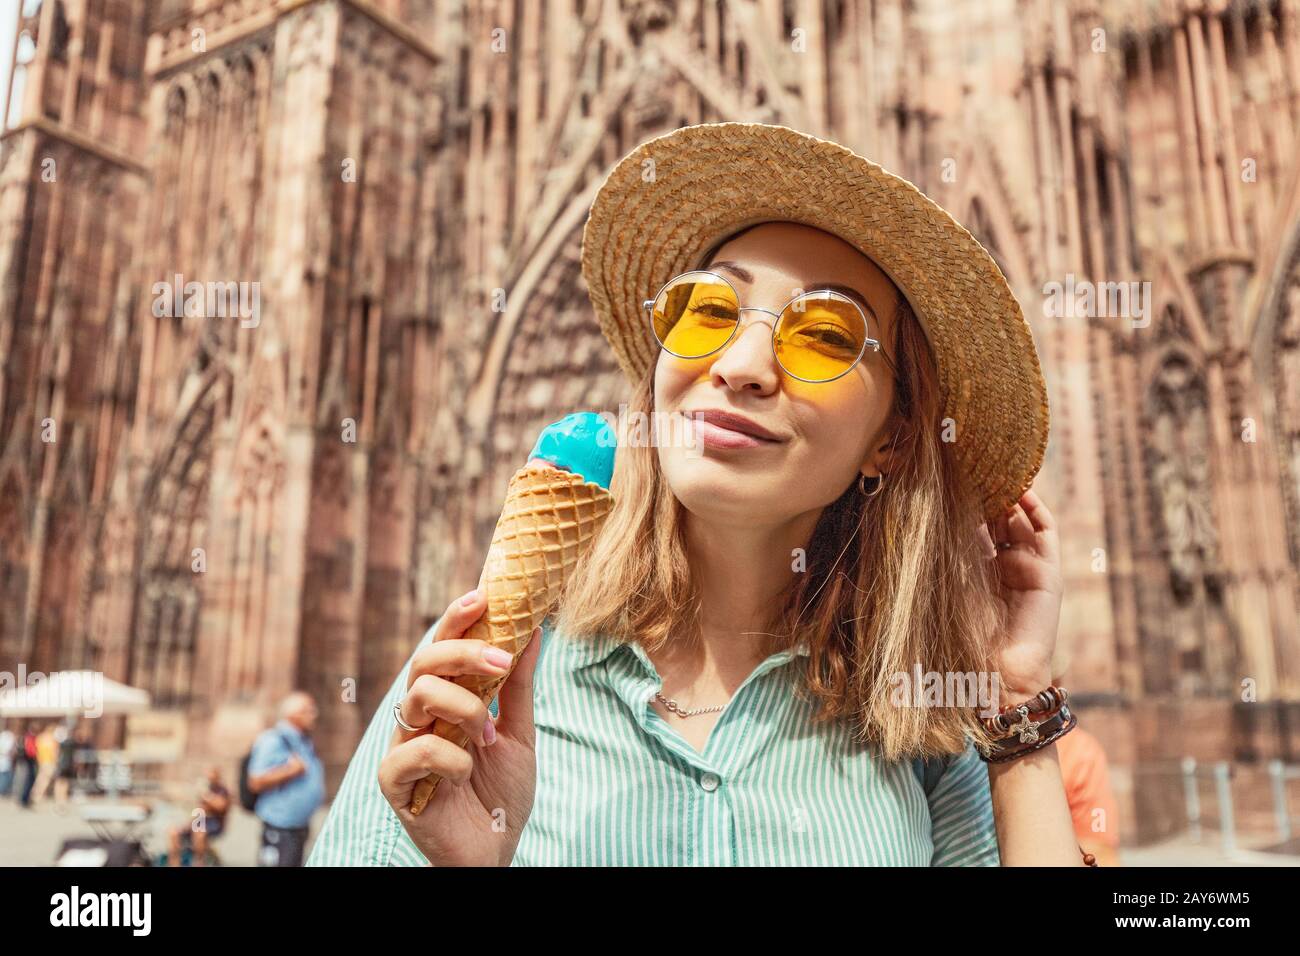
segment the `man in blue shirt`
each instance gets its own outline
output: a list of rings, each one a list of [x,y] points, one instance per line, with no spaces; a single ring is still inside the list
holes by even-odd
[[[254,744],[248,766],[249,787],[257,794],[255,813],[264,824],[259,864],[269,866],[301,866],[312,815],[325,799],[324,771],[310,738],[310,733],[318,717],[318,709],[309,694],[297,690],[281,703],[279,722],[259,735]]]

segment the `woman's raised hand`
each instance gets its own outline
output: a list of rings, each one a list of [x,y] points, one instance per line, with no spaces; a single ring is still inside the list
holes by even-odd
[[[1036,493],[1030,490],[1004,515],[986,526],[987,533],[994,543],[1004,544],[995,551],[1001,583],[1001,597],[1006,609],[1006,633],[998,655],[998,664],[1004,692],[1019,701],[1042,690],[1052,680],[1051,663],[1055,647],[1063,592],[1059,537],[1055,518]]]

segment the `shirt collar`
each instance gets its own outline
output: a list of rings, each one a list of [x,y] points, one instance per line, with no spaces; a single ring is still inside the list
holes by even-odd
[[[581,668],[590,667],[605,660],[616,650],[625,643],[608,634],[602,634],[593,638],[571,639],[566,638],[572,646],[572,650],[577,660],[576,667]]]

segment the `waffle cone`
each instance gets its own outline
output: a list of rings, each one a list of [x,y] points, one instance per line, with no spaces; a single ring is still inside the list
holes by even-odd
[[[605,488],[561,469],[533,465],[521,469],[511,478],[503,510],[496,526],[479,586],[486,593],[487,611],[462,635],[466,639],[478,639],[510,652],[513,660],[508,671],[501,676],[461,675],[454,681],[479,696],[484,703],[489,703],[513,671],[535,631],[558,600],[571,571],[588,548],[612,507],[613,499]],[[434,773],[415,784],[410,811],[418,816],[432,797],[442,777]],[[469,741],[461,726],[438,717],[431,732],[464,748]]]

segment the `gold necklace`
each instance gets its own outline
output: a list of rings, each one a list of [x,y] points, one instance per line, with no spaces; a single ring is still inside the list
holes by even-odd
[[[656,692],[656,698],[661,701],[668,710],[673,713],[682,718],[693,716],[704,713],[723,710],[727,704],[712,707],[691,709],[687,710],[682,708],[673,700],[665,698],[662,693]]]

